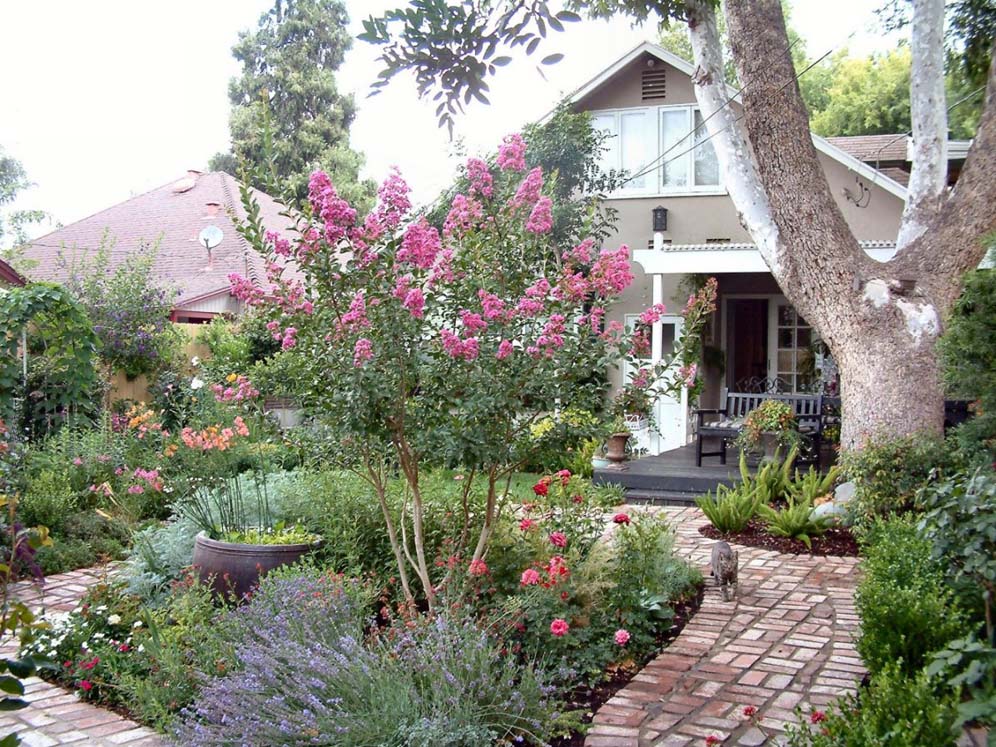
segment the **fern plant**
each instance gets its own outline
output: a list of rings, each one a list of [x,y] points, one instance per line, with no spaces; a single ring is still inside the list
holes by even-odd
[[[804,500],[813,503],[819,498],[828,494],[840,475],[840,467],[835,464],[826,474],[822,474],[812,467],[804,474],[797,471],[794,479],[787,487],[788,495],[797,500]]]
[[[718,485],[714,495],[711,491],[696,499],[696,504],[717,530],[724,533],[743,531],[749,522],[757,513],[762,501],[759,492],[751,486],[742,483],[732,488],[723,484]]]
[[[760,503],[765,504],[780,500],[784,496],[791,481],[792,469],[799,452],[797,447],[793,447],[783,461],[780,457],[780,452],[776,452],[774,459],[760,467],[756,474],[751,474],[747,464],[746,452],[741,450],[739,466],[742,483],[746,488],[757,492]]]
[[[823,534],[829,526],[829,519],[825,517],[814,517],[812,501],[807,499],[797,499],[789,494],[786,506],[780,509],[776,509],[768,505],[761,505],[758,510],[760,517],[766,522],[768,530],[772,535],[801,540],[810,550],[812,547],[812,538]]]

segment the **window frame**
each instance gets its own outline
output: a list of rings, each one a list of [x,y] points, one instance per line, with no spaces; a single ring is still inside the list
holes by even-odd
[[[587,113],[594,119],[600,117],[613,117],[613,127],[611,137],[616,139],[611,147],[614,152],[614,164],[608,165],[611,170],[622,171],[623,155],[621,132],[621,115],[640,112],[652,120],[646,123],[647,149],[654,154],[651,158],[659,158],[664,151],[663,111],[684,110],[687,132],[692,130],[695,112],[700,110],[696,104],[669,104],[663,105],[592,110]],[[695,153],[685,141],[675,149],[679,152],[689,150],[683,156],[687,164],[688,184],[682,187],[665,187],[664,182],[664,166],[659,160],[646,176],[648,183],[642,187],[624,186],[607,195],[608,199],[632,197],[670,197],[716,195],[726,195],[727,191],[722,182],[722,173],[720,173],[720,184],[695,186]]]

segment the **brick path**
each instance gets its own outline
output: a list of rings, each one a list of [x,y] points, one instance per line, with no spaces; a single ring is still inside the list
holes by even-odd
[[[705,745],[707,736],[714,735],[725,745],[743,747],[780,744],[786,722],[795,722],[794,708],[822,708],[842,694],[855,691],[864,671],[851,639],[859,624],[853,601],[858,559],[796,556],[738,546],[740,565],[738,598],[727,603],[708,575],[702,607],[674,642],[596,713],[585,747],[681,747]],[[697,532],[707,521],[697,508],[664,508],[677,531],[677,550],[707,574],[712,542]],[[742,710],[749,705],[757,707],[761,730],[750,724]]]
[[[26,680],[26,698],[31,704],[23,710],[0,713],[0,737],[16,731],[27,747],[51,747],[55,745],[72,745],[92,747],[159,747],[164,742],[155,732],[115,713],[81,701],[76,695],[37,678]],[[102,578],[105,572],[100,569],[83,569],[49,577],[42,588],[27,582],[17,584],[14,593],[34,609],[44,609],[49,612],[72,610],[88,587]],[[0,656],[11,657],[17,654],[17,641],[5,640],[0,647]]]

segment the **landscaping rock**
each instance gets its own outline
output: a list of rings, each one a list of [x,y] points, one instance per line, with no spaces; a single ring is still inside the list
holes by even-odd
[[[833,502],[841,505],[845,505],[853,500],[856,489],[856,485],[853,481],[849,481],[840,484],[834,491],[834,498]]]

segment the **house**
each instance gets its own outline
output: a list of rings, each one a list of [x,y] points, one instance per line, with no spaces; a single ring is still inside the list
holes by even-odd
[[[178,290],[171,317],[174,322],[203,323],[218,315],[238,315],[242,310],[240,302],[231,295],[228,276],[234,272],[261,282],[265,279],[261,258],[238,233],[232,218],[245,219],[245,213],[240,202],[238,181],[227,173],[188,171],[183,177],[35,239],[25,247],[24,256],[35,264],[29,279],[65,282],[74,263],[84,262],[105,247],[111,271],[133,253],[155,251],[152,273],[159,284]],[[283,227],[288,221],[278,215],[284,208],[267,194],[253,189],[264,224]]]
[[[0,259],[0,288],[14,286],[23,286],[25,282],[22,276],[4,260]]]
[[[618,213],[618,234],[609,240],[630,246],[636,280],[614,310],[615,320],[634,325],[641,309],[663,301],[672,312],[654,332],[653,359],[666,354],[682,331],[680,312],[688,295],[688,276],[715,276],[719,283],[718,309],[705,334],[702,407],[718,407],[725,391],[834,391],[837,385],[834,365],[811,327],[785,299],[741,223],[732,201],[724,189],[716,156],[704,127],[692,132],[702,122],[691,83],[694,65],[654,44],[647,42],[634,48],[570,95],[574,110],[591,112],[594,126],[610,134],[602,168],[625,170],[630,178],[606,200]],[[839,208],[868,255],[883,262],[894,254],[909,174],[908,144],[905,135],[826,139],[813,135],[813,142]],[[687,394],[678,399],[661,398],[654,413],[659,433],[638,433],[640,446],[654,454],[684,446],[692,437]],[[958,159],[964,160],[968,143],[952,143],[951,154],[957,176]],[[613,385],[618,387],[629,373],[626,369],[613,372]],[[661,224],[655,232],[651,214],[656,207]]]

